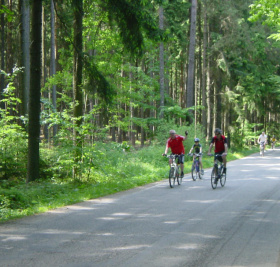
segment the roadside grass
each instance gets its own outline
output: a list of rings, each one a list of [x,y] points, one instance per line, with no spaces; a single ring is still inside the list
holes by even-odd
[[[116,193],[168,178],[169,166],[166,158],[160,156],[165,148],[161,146],[151,146],[138,150],[133,150],[128,152],[118,149],[112,151],[112,147],[109,148],[103,147],[96,164],[87,177],[82,179],[76,180],[69,178],[56,178],[40,180],[26,184],[24,180],[18,181],[0,180],[0,222],[4,222],[10,220],[40,213],[60,207]],[[257,147],[241,151],[229,152],[228,157],[228,161],[239,159],[259,151]],[[204,169],[209,168],[213,165],[213,158],[206,155],[202,157]],[[191,157],[185,156],[185,174],[190,172],[192,163]]]

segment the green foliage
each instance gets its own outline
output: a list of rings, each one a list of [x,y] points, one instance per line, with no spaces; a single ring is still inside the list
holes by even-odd
[[[0,181],[0,221],[4,221],[12,218],[16,218],[71,204],[125,190],[167,178],[169,168],[167,159],[161,156],[165,146],[156,144],[139,150],[130,149],[129,151],[124,151],[122,145],[115,143],[100,143],[96,142],[95,146],[84,148],[84,155],[88,162],[84,162],[84,166],[83,179],[77,180],[72,180],[65,170],[69,164],[58,158],[66,151],[43,148],[42,158],[49,164],[50,172],[57,173],[50,179],[42,179],[35,182],[26,183],[19,181]],[[187,152],[193,143],[192,136],[194,136],[194,132],[198,133],[198,129],[191,125],[188,129],[190,133],[189,142],[185,144]],[[212,158],[204,156],[203,159],[204,168],[210,168],[213,163]],[[185,174],[191,170],[191,159],[186,156],[185,169]],[[228,154],[228,159],[230,160],[242,157],[243,153]],[[203,138],[197,135],[201,140],[203,143]],[[182,127],[178,132],[184,130]],[[168,188],[168,183],[166,179],[166,185]]]
[[[19,118],[16,114],[16,107],[20,101],[19,99],[15,97],[15,88],[13,82],[18,71],[21,71],[18,69],[14,69],[13,75],[5,74],[9,83],[3,92],[3,98],[0,102],[0,117],[1,115],[0,125],[0,179],[7,179],[13,177],[20,178],[25,177],[27,156],[27,135],[23,127],[18,124],[24,124],[24,118]]]

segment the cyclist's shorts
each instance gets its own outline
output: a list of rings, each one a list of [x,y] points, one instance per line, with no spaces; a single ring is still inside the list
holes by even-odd
[[[182,155],[178,155],[177,159],[177,163],[180,164],[184,164],[184,154],[180,154]]]
[[[220,156],[216,158],[221,162],[223,162],[222,156],[221,156],[224,152],[225,151],[221,152],[215,153],[215,155],[220,155]]]

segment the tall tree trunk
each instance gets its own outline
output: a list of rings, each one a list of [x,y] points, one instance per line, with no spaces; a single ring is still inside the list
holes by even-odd
[[[20,115],[26,115],[28,112],[28,101],[30,86],[30,49],[29,51],[30,43],[30,12],[29,1],[27,0],[20,0],[19,3],[19,9],[21,17],[20,22],[21,20],[20,28],[21,50],[20,62],[20,66],[24,67],[24,71],[20,75],[19,89],[20,93],[20,98],[22,102],[20,109]]]
[[[187,105],[187,108],[192,107],[194,104],[194,92],[195,72],[195,55],[196,35],[196,25],[197,5],[197,0],[192,0],[191,14],[190,21],[190,38],[189,49],[188,66],[187,87],[186,89],[187,93],[187,97],[186,101]],[[191,123],[192,121],[193,120],[189,119]]]
[[[216,106],[215,111],[215,128],[222,128],[222,94],[222,72],[220,68],[218,67],[217,66],[215,81],[215,86],[216,90],[215,99]]]
[[[40,156],[39,153],[40,131],[40,105],[41,83],[41,58],[42,54],[41,47],[42,37],[41,39],[42,17],[42,0],[32,0],[31,3],[32,8],[31,29],[32,29],[31,34],[30,60],[31,58],[30,87],[29,103],[28,112],[29,116],[28,131],[28,153],[27,176],[27,182],[35,180],[39,178],[39,160]]]
[[[204,108],[202,111],[202,124],[204,128],[205,132],[204,132],[206,136],[207,134],[207,110],[206,93],[206,89],[207,69],[207,43],[208,37],[207,39],[208,34],[207,29],[207,19],[206,4],[204,4],[203,7],[203,19],[204,23],[203,30],[203,62],[202,81],[202,104]]]
[[[6,43],[7,47],[6,56],[6,72],[11,73],[13,72],[13,66],[14,68],[13,59],[13,45],[12,30],[13,26],[12,21],[8,21],[7,24],[7,38]],[[8,7],[11,13],[13,13],[13,2],[12,0],[8,0]]]
[[[5,70],[5,29],[6,31],[5,22],[5,18],[4,13],[2,13],[0,14],[1,32],[1,64],[0,68],[3,70]],[[0,100],[2,100],[2,94],[5,87],[5,75],[0,73]],[[4,108],[4,102],[1,102],[1,108]],[[1,0],[1,6],[5,5],[4,4],[4,0]]]
[[[78,163],[81,159],[81,152],[82,142],[80,138],[78,130],[82,122],[83,108],[82,82],[83,66],[82,49],[83,51],[83,29],[82,25],[83,19],[83,1],[77,0],[72,0],[72,2],[74,13],[74,26],[73,24],[74,32],[74,48],[73,71],[73,86],[74,104],[75,102],[74,109],[74,116],[75,120],[74,127],[74,145],[76,149],[75,156],[75,162]],[[73,169],[73,178],[77,178],[77,169],[75,166]]]
[[[54,6],[54,2],[55,1],[51,0],[51,57],[50,72],[50,76],[54,76],[56,73],[56,55],[55,30],[55,17]],[[53,85],[52,88],[52,104],[55,111],[56,111],[57,107],[56,98],[56,85]],[[54,125],[53,128],[53,136],[55,136],[57,132],[57,125]]]
[[[160,53],[159,51],[160,65],[160,118],[163,118],[164,114],[163,112],[165,96],[164,77],[164,47],[163,42],[160,42],[160,48],[159,46]],[[159,8],[159,27],[162,31],[164,28],[164,19],[163,8],[161,5]]]

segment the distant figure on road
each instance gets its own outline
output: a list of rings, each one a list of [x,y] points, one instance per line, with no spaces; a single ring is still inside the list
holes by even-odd
[[[261,132],[263,133],[259,136],[258,141],[259,145],[261,142],[264,142],[264,152],[265,150],[265,146],[267,143],[267,135],[265,135],[265,132]]]

